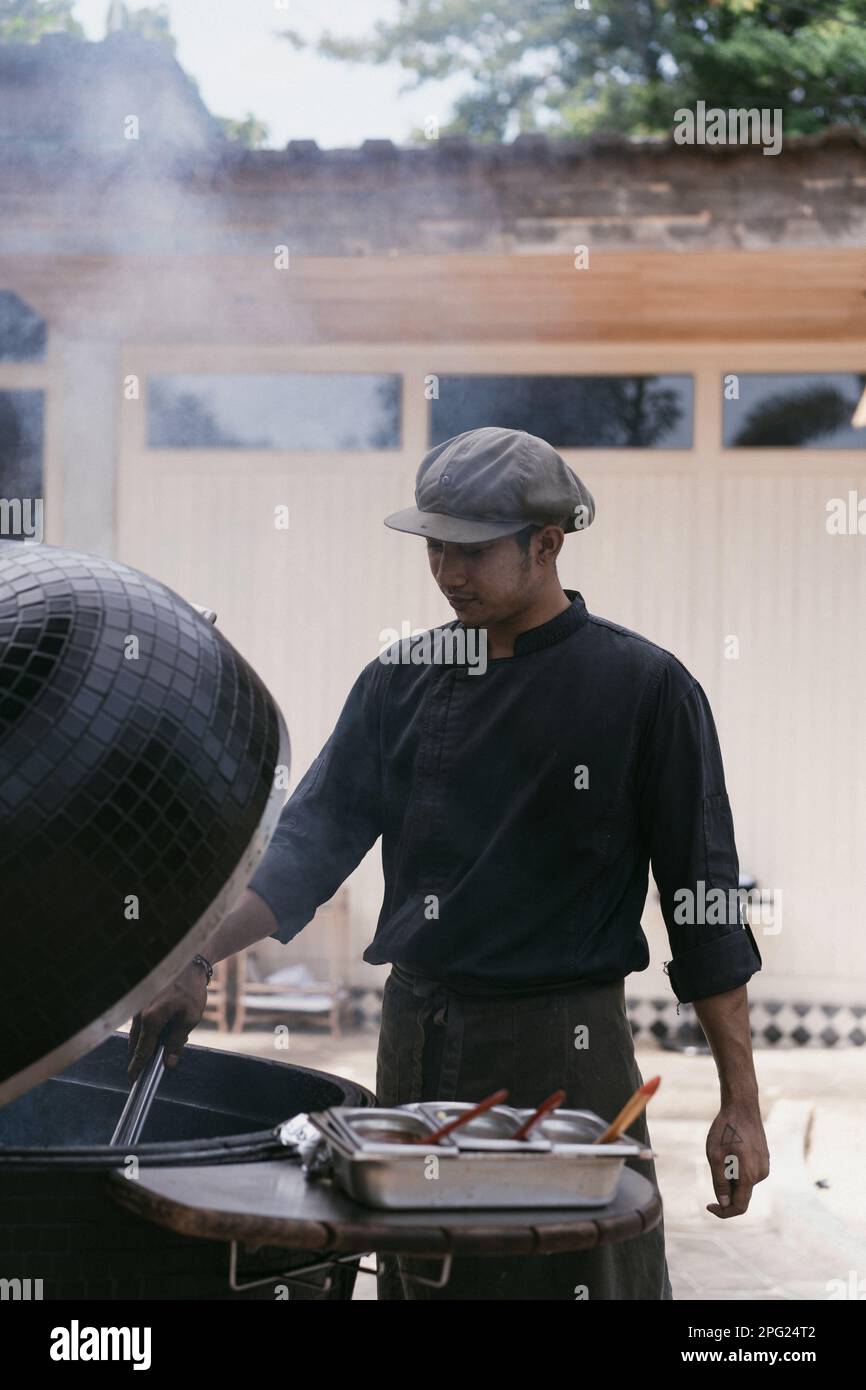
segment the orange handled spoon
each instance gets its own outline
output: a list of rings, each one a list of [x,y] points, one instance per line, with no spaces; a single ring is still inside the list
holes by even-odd
[[[604,1133],[591,1142],[597,1144],[614,1142],[642,1112],[660,1085],[661,1077],[657,1076],[642,1085],[626,1103],[620,1112],[604,1132]]]
[[[429,1145],[437,1142],[468,1122],[472,1119],[506,1100],[509,1092],[503,1089],[496,1092],[469,1110],[459,1115],[437,1130],[431,1135],[420,1136],[414,1139],[414,1143]]]
[[[538,1108],[520,1127],[512,1137],[513,1140],[521,1140],[526,1138],[531,1130],[543,1116],[561,1106],[566,1097],[566,1090],[558,1090],[546,1099]]]

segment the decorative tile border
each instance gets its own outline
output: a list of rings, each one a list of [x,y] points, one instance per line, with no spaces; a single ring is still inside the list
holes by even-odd
[[[841,1048],[866,1046],[866,1005],[843,1005],[802,1002],[750,1001],[750,1015],[753,1043],[756,1048]],[[685,1047],[696,1044],[706,1046],[693,1007],[687,1004],[677,1005],[677,1000],[672,997],[664,999],[627,999],[627,1011],[635,1038],[643,1042],[655,1040],[660,1047]],[[378,1027],[381,1015],[382,990],[354,987],[350,990],[352,1011],[357,1026]]]
[[[866,1006],[752,1000],[750,1004],[750,1021],[754,1047],[795,1048],[817,1048],[866,1046]],[[663,1046],[684,1046],[695,1040],[705,1046],[693,1006],[680,1003],[678,1013],[676,999],[667,999],[629,1000],[627,1006],[634,1036],[643,1041],[653,1037]]]

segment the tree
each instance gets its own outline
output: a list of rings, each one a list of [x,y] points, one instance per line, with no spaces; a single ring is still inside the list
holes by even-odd
[[[126,4],[114,1],[109,10],[108,25],[109,32],[129,32],[134,33],[145,39],[162,43],[169,47],[172,53],[176,53],[176,41],[171,31],[170,17],[167,6],[163,4],[153,7],[146,7],[130,11]]]
[[[258,149],[263,147],[268,139],[269,131],[268,126],[249,111],[243,120],[227,117],[216,117],[226,139],[250,149]]]
[[[132,32],[147,40],[166,44],[175,55],[178,44],[171,30],[170,15],[166,4],[132,10],[121,0],[113,0],[109,13],[108,29],[112,32]],[[243,120],[227,117],[214,117],[224,136],[229,140],[247,148],[255,149],[264,145],[268,137],[268,127],[252,113],[248,112]],[[198,83],[187,73],[188,77],[198,91]]]
[[[37,43],[44,32],[66,32],[78,38],[84,38],[84,32],[81,26],[72,16],[74,0],[0,0],[0,43]]]
[[[704,100],[707,106],[781,108],[785,132],[812,132],[837,122],[866,126],[866,0],[704,0],[532,0],[403,0],[396,20],[379,22],[367,39],[343,39],[326,32],[315,44],[321,54],[347,62],[399,62],[411,75],[408,88],[466,73],[471,86],[456,102],[447,130],[495,140],[519,130],[578,136],[601,130],[640,134],[670,133],[674,110]],[[296,32],[283,34],[297,48],[306,43]]]
[[[802,447],[849,427],[866,381],[866,376],[853,378],[860,383],[856,393],[849,396],[835,386],[816,385],[806,389],[788,388],[769,395],[752,408],[731,442],[735,447],[783,446]]]

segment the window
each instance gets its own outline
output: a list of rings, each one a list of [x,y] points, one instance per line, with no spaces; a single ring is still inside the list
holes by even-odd
[[[300,373],[272,375],[162,375],[149,378],[148,407],[148,445],[153,448],[192,448],[310,450],[397,449],[400,444],[400,408],[401,378],[397,375]]]
[[[13,361],[17,362],[40,361],[44,358],[46,342],[46,323],[12,291],[0,289],[0,361]]]
[[[866,375],[850,373],[768,374],[731,374],[723,377],[723,443],[726,448],[784,447],[789,448],[861,448],[866,446],[866,420],[860,429],[851,423],[866,386]],[[727,399],[733,391],[737,392],[738,399]]]
[[[430,440],[434,445],[469,429],[493,425],[528,431],[561,448],[690,448],[692,443],[693,385],[691,376],[460,375],[438,377],[438,398],[431,401]]]

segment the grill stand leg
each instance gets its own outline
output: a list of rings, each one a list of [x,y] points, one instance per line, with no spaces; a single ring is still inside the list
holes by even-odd
[[[405,1282],[413,1282],[434,1288],[445,1288],[449,1282],[452,1264],[452,1254],[443,1255],[439,1277],[435,1279],[407,1272],[405,1268],[401,1269],[401,1276]]]
[[[344,1256],[331,1256],[319,1261],[283,1272],[274,1273],[263,1278],[241,1282],[237,1278],[239,1242],[232,1240],[229,1246],[229,1267],[228,1286],[234,1292],[240,1292],[278,1282],[296,1283],[302,1287],[323,1293],[329,1292],[334,1283],[330,1276],[321,1284],[315,1284],[304,1280],[300,1276],[361,1260],[366,1252]],[[375,1271],[359,1263],[357,1272],[375,1275]]]

